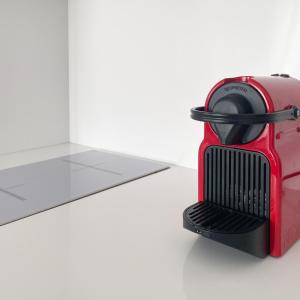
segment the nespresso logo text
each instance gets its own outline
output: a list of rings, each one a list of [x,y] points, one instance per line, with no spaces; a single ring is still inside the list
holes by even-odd
[[[226,87],[223,89],[227,92],[233,90],[237,90],[241,91],[245,93],[247,93],[247,89],[243,87],[239,86],[228,86],[230,87]]]

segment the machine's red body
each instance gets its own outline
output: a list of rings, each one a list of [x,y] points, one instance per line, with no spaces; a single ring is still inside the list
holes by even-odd
[[[300,236],[300,119],[297,120],[266,124],[264,129],[258,138],[246,144],[232,145],[225,146],[231,148],[235,148],[259,152],[269,160],[270,167],[270,255],[275,256],[282,256]],[[210,92],[207,98],[205,106],[207,110],[211,96],[217,88],[226,83],[246,83],[256,89],[261,95],[264,100],[268,112],[272,112],[284,109],[291,105],[300,106],[300,80],[278,76],[259,77],[243,76],[240,77],[224,79],[215,85]],[[204,123],[204,138],[199,149],[199,193],[198,198],[199,202],[204,201],[204,153],[208,146],[215,145],[222,145],[218,137],[212,128],[210,123]]]

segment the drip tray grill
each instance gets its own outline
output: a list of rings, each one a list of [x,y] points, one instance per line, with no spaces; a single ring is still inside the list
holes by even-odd
[[[199,202],[185,209],[183,217],[185,228],[209,238],[250,253],[260,257],[265,257],[269,252],[268,220],[264,218],[259,218],[257,217],[218,206],[211,203],[203,202]]]
[[[238,233],[247,232],[256,228],[264,223],[264,220],[240,213],[224,208],[219,207],[215,205],[209,204],[196,203],[187,209],[186,215],[189,221],[200,231],[204,230],[208,230],[212,232],[229,233]]]

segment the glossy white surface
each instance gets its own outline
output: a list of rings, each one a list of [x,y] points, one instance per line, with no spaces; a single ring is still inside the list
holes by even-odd
[[[182,229],[182,212],[186,206],[196,201],[197,182],[197,174],[195,170],[179,167],[172,167],[171,169],[140,179],[25,219],[0,227],[0,243],[1,247],[0,266],[0,299],[45,300],[152,299],[189,299],[299,299],[298,281],[300,266],[300,243],[296,244],[284,257],[277,259],[269,257],[262,260],[206,239]],[[73,145],[63,145],[55,147],[47,148],[0,157],[0,168],[17,165],[81,151],[88,148]]]

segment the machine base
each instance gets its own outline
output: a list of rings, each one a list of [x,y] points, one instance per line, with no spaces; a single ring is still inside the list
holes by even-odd
[[[203,235],[203,236],[222,243],[232,247],[262,258],[269,254],[269,221],[264,218],[259,218],[215,205],[211,203],[197,202],[185,210],[183,214],[183,227],[193,232]]]

